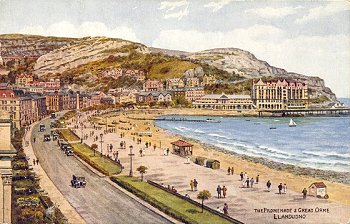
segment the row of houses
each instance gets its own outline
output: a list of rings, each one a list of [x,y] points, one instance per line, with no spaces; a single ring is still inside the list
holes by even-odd
[[[192,88],[205,87],[203,86],[215,84],[217,83],[215,76],[210,74],[211,75],[205,75],[201,78],[197,77],[177,78],[170,78],[165,80],[165,82],[164,82],[160,80],[146,80],[143,86],[143,90],[147,92],[156,91],[163,91],[165,90],[170,91],[175,89]]]
[[[144,81],[146,76],[145,77],[145,72],[141,70],[126,69],[120,68],[113,68],[109,69],[102,71],[102,76],[111,78],[116,79],[123,76],[128,76],[138,81]]]

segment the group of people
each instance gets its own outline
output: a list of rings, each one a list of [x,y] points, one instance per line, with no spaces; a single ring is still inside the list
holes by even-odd
[[[216,190],[217,192],[217,197],[219,198],[223,198],[221,197],[225,198],[226,197],[227,189],[225,186],[225,184],[222,188],[220,185],[218,185]]]
[[[228,207],[227,203],[224,203],[223,210],[221,211],[220,207],[217,207],[217,211],[221,213],[223,212],[225,215],[228,215]]]
[[[190,181],[190,185],[191,191],[197,191],[198,183],[196,179],[194,179]]]
[[[245,171],[245,173],[241,172],[240,175],[240,179],[242,182],[242,187],[245,188],[245,187],[249,188],[253,188],[254,184],[258,184],[259,182],[259,177],[261,176],[257,175],[255,179],[255,181],[253,177],[251,178],[250,179]]]

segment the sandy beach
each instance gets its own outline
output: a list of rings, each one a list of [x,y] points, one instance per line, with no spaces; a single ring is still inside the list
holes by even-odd
[[[201,156],[221,161],[221,170],[214,170],[197,165],[192,162],[188,165],[186,158],[171,154],[165,157],[164,149],[169,148],[171,152],[171,142],[186,138],[179,136],[173,135],[155,126],[153,120],[136,120],[130,118],[146,118],[150,119],[163,114],[205,115],[216,116],[243,116],[241,113],[186,109],[169,109],[162,110],[127,112],[118,116],[113,114],[103,115],[102,118],[96,117],[96,123],[100,123],[102,129],[98,131],[87,125],[84,134],[94,130],[96,136],[105,131],[107,119],[108,129],[115,128],[117,133],[109,133],[104,135],[103,149],[107,148],[107,144],[113,144],[114,148],[110,156],[118,150],[118,157],[125,168],[123,173],[128,175],[129,167],[128,146],[133,145],[135,166],[144,165],[149,168],[145,176],[146,179],[173,186],[182,194],[188,194],[191,198],[196,199],[196,192],[191,192],[189,184],[190,180],[196,178],[199,183],[199,190],[206,189],[210,191],[213,196],[206,204],[212,207],[222,209],[223,203],[228,203],[230,210],[229,214],[233,217],[248,223],[255,223],[259,220],[264,223],[291,223],[300,218],[299,223],[321,223],[318,221],[323,219],[324,223],[348,223],[350,216],[350,185],[342,183],[328,181],[320,178],[311,177],[313,172],[308,175],[299,175],[286,167],[273,165],[267,166],[243,156],[237,156],[190,139],[185,139],[194,145],[193,156]],[[302,190],[309,187],[312,182],[324,182],[327,186],[328,200],[312,197],[302,198]],[[239,176],[239,172],[246,172],[248,176],[255,179],[256,175],[260,174],[260,182],[252,188],[243,188]],[[224,199],[217,199],[216,190],[217,185],[225,185],[228,189],[228,196]],[[140,131],[152,131],[152,137],[142,137],[142,144],[137,144],[134,140],[137,136],[131,134]],[[279,195],[277,187],[279,183],[286,183],[288,188],[287,194]],[[279,213],[260,210],[260,209],[293,209],[288,213]],[[269,179],[272,183],[272,192],[266,192],[266,183]],[[127,149],[118,149],[120,141],[126,141]],[[228,166],[234,167],[234,175],[227,175]],[[152,147],[145,149],[145,142],[151,142]],[[140,156],[139,149],[144,149],[145,156]],[[91,139],[85,141],[89,146],[93,143]],[[252,113],[244,116],[256,116],[256,114]],[[124,133],[125,137],[121,138],[120,133]],[[80,129],[75,132],[80,135]],[[157,149],[152,149],[155,144]],[[134,175],[138,175],[136,170]],[[289,217],[282,215],[290,215]]]

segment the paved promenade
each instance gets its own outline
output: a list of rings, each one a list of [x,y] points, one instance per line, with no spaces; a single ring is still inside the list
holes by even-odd
[[[100,130],[94,130],[92,126],[86,120],[86,116],[82,116],[81,121],[87,126],[83,130],[83,134],[88,134],[92,131],[94,131],[94,136],[98,136],[97,142],[91,137],[84,141],[87,145],[98,144],[98,151],[101,151],[100,134],[103,133],[102,154],[109,154],[113,159],[118,151],[118,158],[125,169],[124,168],[123,174],[128,175],[130,167],[129,146],[133,146],[134,160],[133,167],[135,176],[140,176],[136,169],[140,164],[149,167],[144,177],[161,184],[173,186],[181,194],[187,194],[193,199],[197,200],[196,196],[198,192],[191,191],[190,186],[190,180],[196,179],[199,183],[198,190],[206,189],[210,191],[213,197],[204,203],[215,209],[219,207],[222,211],[224,203],[227,203],[229,207],[229,215],[238,220],[248,223],[265,223],[276,222],[274,213],[266,213],[257,211],[258,209],[271,208],[290,208],[294,211],[290,215],[305,215],[305,219],[298,220],[304,223],[316,223],[321,219],[326,223],[346,223],[349,219],[349,206],[343,205],[326,200],[313,197],[308,197],[304,200],[301,192],[303,185],[299,193],[287,189],[287,194],[278,194],[278,190],[277,186],[281,183],[272,183],[271,191],[267,192],[266,185],[268,176],[261,175],[259,183],[250,188],[243,187],[239,174],[242,170],[235,170],[235,175],[228,175],[224,170],[215,170],[196,165],[192,162],[188,163],[186,159],[173,154],[166,156],[163,150],[159,148],[160,142],[152,142],[152,147],[145,149],[145,142],[138,144],[132,139],[124,137],[122,139],[119,133],[128,131],[122,130],[117,130],[117,133],[105,133],[105,126]],[[217,198],[216,190],[218,185],[224,186],[228,189],[226,198]],[[326,208],[330,212],[303,212],[302,209],[314,209],[317,208]],[[283,219],[283,223],[295,223],[296,219]],[[126,149],[120,149],[120,141],[125,141],[126,145]],[[247,173],[249,178],[253,177],[255,181],[256,173]],[[108,151],[106,147],[111,144],[113,145],[112,152]],[[144,156],[140,157],[139,150],[144,149]],[[75,131],[78,136],[82,134],[80,128]],[[155,132],[157,128],[149,125],[150,130]],[[76,124],[76,120],[73,120],[71,128]],[[157,147],[154,151],[153,145],[156,143]],[[282,184],[286,183],[281,179]]]

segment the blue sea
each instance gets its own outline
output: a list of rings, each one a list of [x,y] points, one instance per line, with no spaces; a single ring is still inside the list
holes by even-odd
[[[318,169],[350,172],[350,117],[297,117],[292,119],[297,123],[297,127],[288,127],[290,118],[221,117],[171,116],[169,115],[164,117],[195,119],[205,119],[209,118],[220,121],[222,123],[158,121],[155,124],[171,133],[177,134],[198,140],[204,143],[210,144],[236,153],[256,157],[263,157],[277,162],[296,165],[302,167],[309,167]],[[345,103],[350,103],[350,101],[340,100]]]

